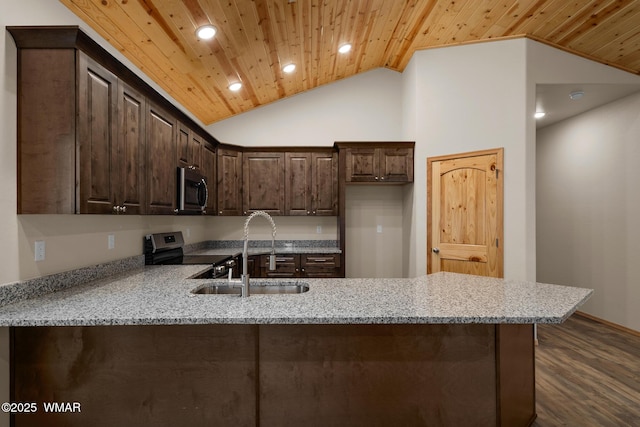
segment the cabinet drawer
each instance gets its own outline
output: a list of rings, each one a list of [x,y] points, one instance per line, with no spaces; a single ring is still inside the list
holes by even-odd
[[[276,255],[276,270],[269,270],[269,255],[260,255],[260,277],[295,277],[297,273],[297,267],[298,265],[296,255]]]
[[[302,254],[301,257],[301,267],[328,267],[335,268],[340,266],[340,256],[337,254]]]
[[[300,268],[302,277],[317,278],[332,278],[339,277],[340,256],[337,254],[302,254],[301,259]]]

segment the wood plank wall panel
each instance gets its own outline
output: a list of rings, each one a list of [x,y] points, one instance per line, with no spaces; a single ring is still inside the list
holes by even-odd
[[[238,426],[255,426],[256,325],[200,325],[196,326],[38,327],[14,328],[14,352],[12,362],[14,390],[12,402],[36,402],[39,406],[36,413],[15,414],[14,427],[47,427],[177,426],[231,425]],[[49,413],[44,411],[43,402],[80,402],[81,412]]]
[[[561,0],[488,0],[481,2],[469,0],[444,1],[332,0],[314,1],[262,0],[233,2],[222,0],[148,0],[140,1],[60,0],[171,95],[206,124],[359,73],[380,67],[403,71],[415,50],[512,37],[529,37],[571,52],[635,73],[640,73],[640,4],[633,0],[591,0],[568,2]],[[199,40],[194,34],[196,27],[210,22],[219,28],[216,38],[209,41]],[[353,43],[353,51],[346,55],[337,54],[338,46],[346,42]],[[295,74],[284,74],[280,68],[291,61],[298,65]],[[227,85],[240,80],[245,86],[238,92],[229,92]]]
[[[261,427],[349,425],[353,426],[430,425],[447,426],[496,425],[495,326],[489,325],[260,325],[260,372],[259,389]]]

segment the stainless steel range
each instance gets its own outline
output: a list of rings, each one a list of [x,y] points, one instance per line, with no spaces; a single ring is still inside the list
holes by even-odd
[[[145,236],[144,243],[145,265],[192,264],[212,265],[214,273],[212,277],[222,277],[227,276],[229,271],[238,263],[233,255],[208,255],[204,254],[200,255],[196,254],[184,255],[184,239],[181,231],[167,233],[158,233]]]

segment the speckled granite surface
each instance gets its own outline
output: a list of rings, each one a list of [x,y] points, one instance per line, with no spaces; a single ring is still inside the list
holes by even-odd
[[[0,306],[43,295],[84,284],[90,281],[105,277],[110,277],[134,269],[143,267],[145,262],[143,254],[141,255],[93,266],[77,269],[72,271],[59,273],[32,279],[0,285]]]
[[[580,288],[443,273],[411,279],[300,279],[311,287],[305,294],[283,295],[256,295],[243,299],[234,295],[196,295],[189,292],[202,284],[203,280],[189,278],[207,267],[192,266],[150,266],[35,298],[0,307],[0,326],[26,326],[192,324],[222,323],[295,324],[491,323],[561,323],[591,296],[592,290]],[[274,280],[254,279],[254,284],[266,284]]]

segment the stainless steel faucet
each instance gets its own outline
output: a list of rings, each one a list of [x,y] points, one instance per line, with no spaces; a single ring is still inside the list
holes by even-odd
[[[275,247],[276,225],[272,218],[266,211],[255,211],[248,216],[244,224],[244,235],[243,258],[243,266],[241,278],[242,287],[241,292],[241,297],[249,297],[250,293],[249,286],[248,261],[248,247],[249,237],[248,239],[249,224],[252,219],[257,216],[261,216],[265,218],[270,222],[272,229],[272,248],[269,260],[269,270],[276,270],[276,264]]]

